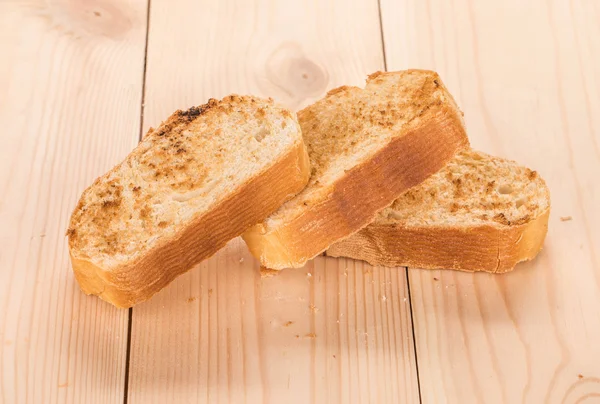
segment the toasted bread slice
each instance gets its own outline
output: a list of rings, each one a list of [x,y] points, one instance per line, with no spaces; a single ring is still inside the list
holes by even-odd
[[[246,96],[231,95],[220,101],[212,99],[206,105],[176,112],[155,130],[151,129],[138,146],[125,160],[92,184],[83,194],[71,218],[68,232],[70,253],[75,274],[84,292],[97,295],[118,307],[129,307],[147,299],[198,262],[211,256],[231,239],[239,235],[250,226],[262,220],[282,204],[304,188],[310,175],[308,156],[295,115],[267,100]]]
[[[311,177],[306,188],[264,221],[244,233],[243,237],[252,253],[266,267],[273,269],[301,266],[336,242],[356,232],[374,219],[378,211],[388,206],[407,189],[418,184],[443,167],[457,152],[468,145],[461,113],[437,74],[430,71],[411,70],[391,73],[377,73],[370,75],[365,88],[343,87],[330,91],[325,98],[301,111],[298,115],[311,161]]]
[[[469,150],[460,153],[443,169],[418,186],[406,192],[389,207],[381,212],[373,223],[350,237],[331,246],[327,251],[327,255],[337,257],[343,256],[364,260],[373,265],[392,266],[405,266],[433,269],[443,268],[467,271],[506,272],[512,269],[518,262],[534,258],[541,249],[547,230],[550,207],[550,195],[545,183],[537,173],[512,161]]]

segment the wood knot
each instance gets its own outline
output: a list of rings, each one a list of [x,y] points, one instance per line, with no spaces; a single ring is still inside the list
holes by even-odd
[[[264,92],[281,100],[289,107],[295,109],[307,103],[306,100],[312,97],[319,97],[325,92],[329,79],[327,71],[316,62],[308,57],[300,45],[293,42],[288,42],[280,45],[266,59],[265,66],[266,80],[262,82]]]
[[[59,2],[51,2],[48,6],[40,8],[37,14],[49,22],[52,28],[64,34],[72,36],[76,39],[88,36],[98,36],[114,38],[121,38],[137,24],[141,23],[142,18],[138,16],[122,2],[117,0],[90,0],[84,1],[70,0]]]

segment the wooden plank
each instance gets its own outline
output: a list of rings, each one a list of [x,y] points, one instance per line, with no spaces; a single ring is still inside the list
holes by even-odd
[[[119,402],[123,400],[128,313],[81,293],[72,273],[67,251],[65,233],[71,211],[84,187],[127,154],[137,142],[140,122],[140,105],[145,41],[146,1],[97,0],[90,4],[82,2],[2,1],[0,7],[0,118],[3,145],[0,149],[0,307],[0,403],[45,402]]]
[[[319,258],[302,270],[287,270],[274,277],[260,278],[257,265],[238,238],[211,259],[181,277],[149,301],[133,308],[129,393],[130,403],[203,401],[208,402],[418,402],[418,396],[413,347],[404,271],[376,269],[343,260]],[[329,89],[344,84],[363,84],[367,74],[383,68],[377,1],[371,0],[308,2],[167,1],[153,0],[151,7],[144,126],[154,126],[177,108],[184,108],[235,92],[271,96],[295,110],[322,96]]]
[[[389,70],[413,67],[437,69],[463,108],[473,147],[514,159],[538,170],[547,181],[552,195],[552,211],[549,231],[544,250],[534,262],[521,265],[515,272],[500,276],[417,270],[409,270],[421,392],[424,403],[455,402],[573,402],[598,400],[600,396],[600,238],[600,148],[600,57],[600,9],[594,1],[529,1],[478,2],[463,0],[396,1],[382,0],[383,29]],[[559,218],[571,216],[570,222]]]

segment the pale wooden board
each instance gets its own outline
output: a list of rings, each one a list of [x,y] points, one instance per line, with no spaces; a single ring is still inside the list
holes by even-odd
[[[409,269],[421,390],[423,403],[518,402],[598,402],[600,398],[600,211],[600,60],[600,4],[594,1],[519,1],[487,2],[458,0],[402,1],[382,0],[383,27],[388,70],[416,67],[437,69],[463,109],[473,147],[514,159],[539,171],[547,181],[552,195],[552,209],[549,232],[543,252],[534,262],[522,265],[513,273],[500,276]],[[565,216],[572,216],[572,221],[560,221]]]
[[[149,301],[133,308],[129,388],[129,403],[166,402],[278,402],[293,403],[322,402],[419,402],[405,270],[375,269],[343,260],[319,258],[302,270],[287,270],[275,277],[262,279],[243,242],[237,239],[211,259],[181,277]],[[377,1],[353,1],[297,2],[181,1],[152,0],[151,9],[144,122],[144,128],[156,125],[174,110],[204,103],[210,97],[218,98],[233,92],[270,96],[296,110],[321,97],[329,89],[344,84],[363,84],[367,74],[383,68]]]
[[[137,143],[140,121],[140,104],[145,43],[146,1],[97,0],[91,5],[81,2],[50,2],[38,1],[0,1],[0,114],[2,146],[0,152],[0,403],[123,402],[124,389],[128,314],[80,292],[73,275],[67,253],[65,232],[70,214],[81,191],[95,178],[120,160]]]

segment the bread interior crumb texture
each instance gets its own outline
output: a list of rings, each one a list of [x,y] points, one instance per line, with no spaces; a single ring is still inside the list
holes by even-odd
[[[234,95],[219,101],[211,99],[208,104],[177,112],[155,130],[150,130],[135,150],[120,164],[105,176],[99,178],[84,192],[72,217],[68,232],[72,252],[77,250],[78,258],[90,258],[97,265],[105,269],[130,261],[150,250],[163,238],[169,238],[217,203],[235,192],[238,186],[259,175],[287,152],[294,142],[300,142],[299,127],[293,114],[275,104],[270,100]]]
[[[388,224],[401,223],[405,226],[418,227],[446,226],[459,227],[467,227],[490,224],[507,225],[516,225],[526,223],[537,217],[549,207],[548,190],[543,180],[537,173],[510,160],[491,156],[474,150],[466,150],[461,152],[440,171],[418,186],[407,191],[389,207],[380,212],[373,224]]]

